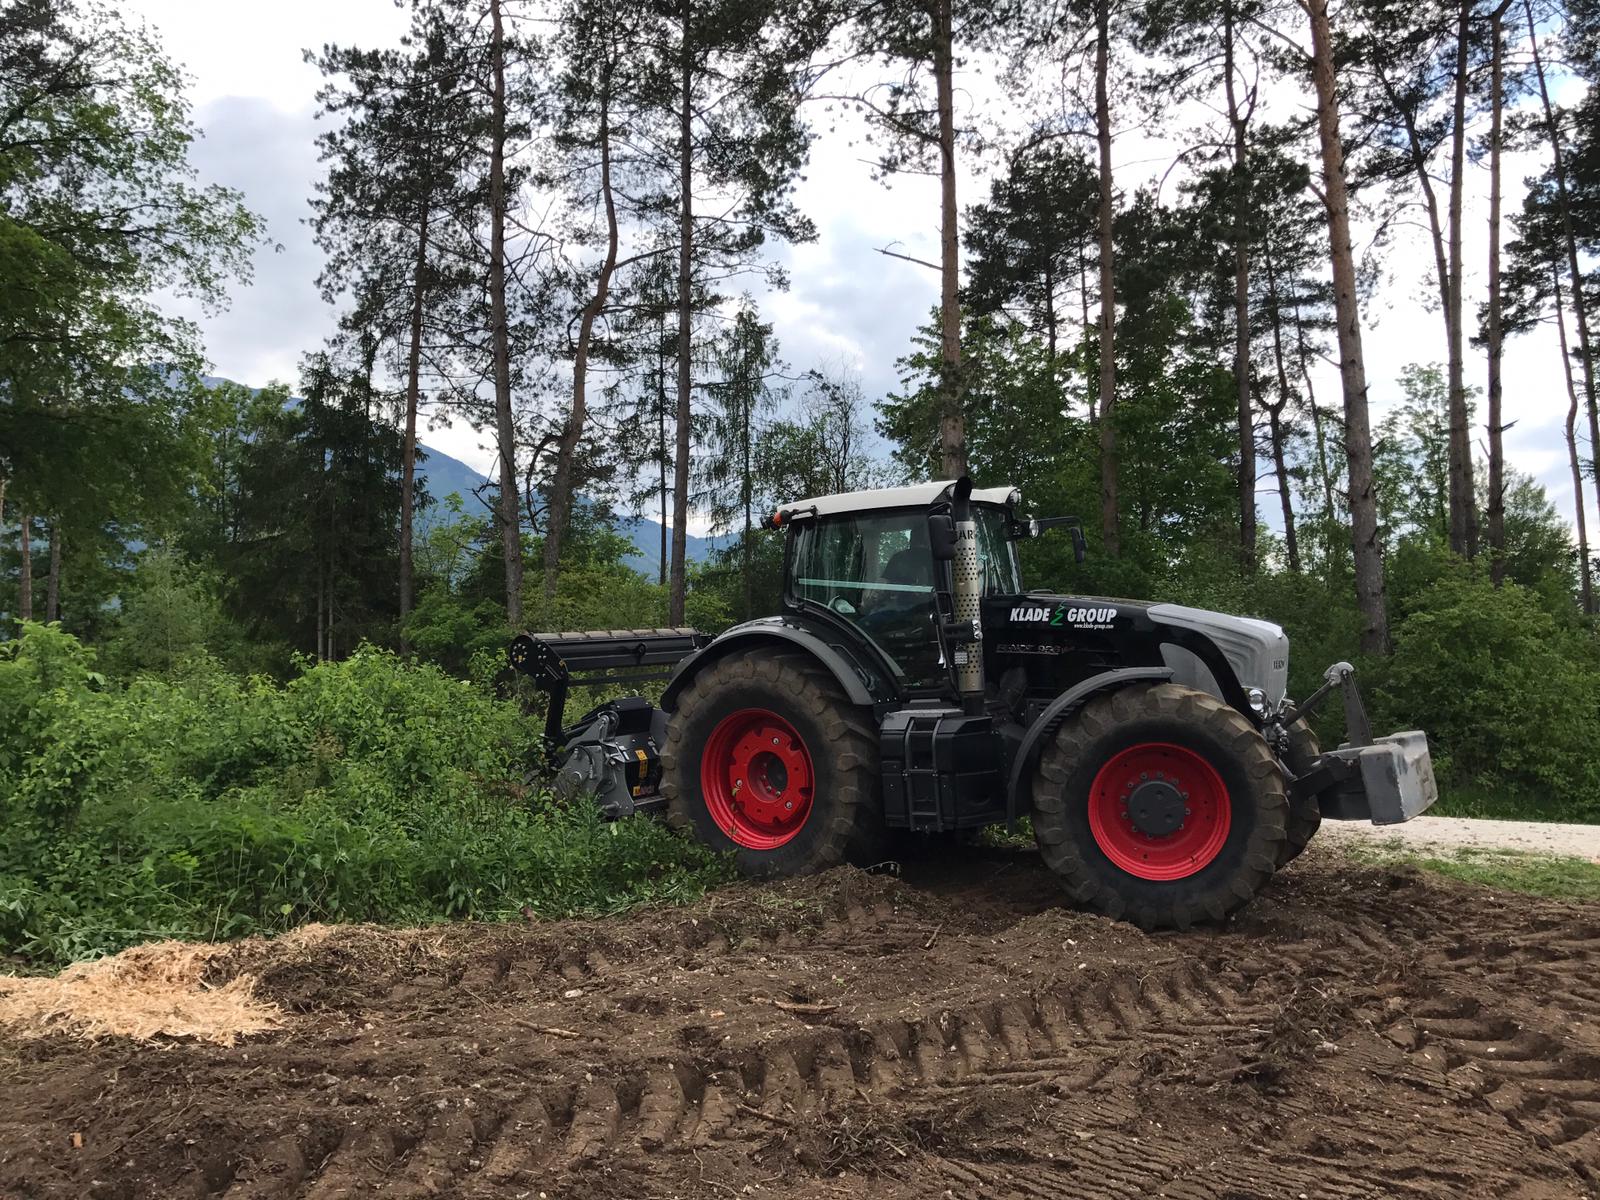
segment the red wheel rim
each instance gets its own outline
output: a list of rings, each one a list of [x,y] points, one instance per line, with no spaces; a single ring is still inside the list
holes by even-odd
[[[701,762],[701,789],[709,812],[719,829],[741,847],[768,851],[783,845],[798,834],[811,813],[814,790],[814,772],[811,758],[803,740],[788,721],[766,709],[743,709],[722,719],[710,734]]]
[[[1142,743],[1121,751],[1104,764],[1091,783],[1088,810],[1090,830],[1101,851],[1118,868],[1140,878],[1158,881],[1180,880],[1200,872],[1216,858],[1227,839],[1231,823],[1231,801],[1222,777],[1207,759],[1193,750],[1167,743]],[[1166,811],[1178,827],[1166,831],[1160,819],[1149,816],[1151,807],[1161,808],[1164,801],[1171,801]],[[1154,796],[1155,803],[1129,803]]]

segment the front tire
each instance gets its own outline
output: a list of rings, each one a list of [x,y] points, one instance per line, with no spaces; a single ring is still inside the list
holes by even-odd
[[[1186,927],[1198,921],[1222,920],[1253,897],[1274,874],[1289,815],[1283,772],[1260,733],[1239,712],[1208,694],[1172,684],[1124,688],[1092,700],[1062,726],[1040,758],[1033,780],[1033,827],[1042,855],[1076,901],[1117,918],[1129,918],[1145,928]]]
[[[1297,793],[1291,788],[1285,841],[1280,848],[1278,866],[1280,870],[1301,854],[1320,828],[1321,820],[1320,803],[1317,796]],[[1320,753],[1319,741],[1303,717],[1288,727],[1288,744],[1283,763],[1292,776],[1298,777],[1310,771]]]
[[[668,823],[689,831],[712,848],[733,852],[739,869],[750,876],[795,875],[827,869],[853,858],[868,857],[882,844],[883,832],[876,739],[871,726],[824,669],[806,656],[758,650],[723,658],[701,671],[680,695],[663,750],[663,790],[668,800]]]

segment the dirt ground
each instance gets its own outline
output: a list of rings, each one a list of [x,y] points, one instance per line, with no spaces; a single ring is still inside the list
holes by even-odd
[[[519,1197],[566,1198],[767,1197],[1286,1198],[1600,1196],[1600,905],[1561,904],[1461,887],[1404,869],[1357,868],[1316,847],[1226,928],[1153,936],[1063,907],[1055,884],[1030,853],[984,850],[909,866],[903,878],[841,870],[807,880],[726,889],[692,906],[614,919],[400,933],[355,929],[293,944],[244,943],[209,964],[213,984],[249,973],[288,1016],[283,1028],[223,1047],[186,1041],[0,1039],[0,1195],[7,1197]]]

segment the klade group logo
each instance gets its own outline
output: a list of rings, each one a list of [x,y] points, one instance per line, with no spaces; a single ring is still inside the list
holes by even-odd
[[[1104,629],[1110,627],[1117,614],[1115,606],[1086,606],[1056,605],[1052,606],[1015,606],[1010,613],[1010,623],[1040,623],[1055,627],[1068,626],[1076,628]]]

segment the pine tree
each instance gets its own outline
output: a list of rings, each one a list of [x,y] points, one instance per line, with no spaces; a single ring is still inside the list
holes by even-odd
[[[1363,620],[1359,646],[1364,653],[1383,654],[1390,648],[1383,559],[1378,537],[1377,507],[1373,481],[1373,453],[1354,255],[1350,227],[1348,183],[1346,177],[1333,38],[1326,0],[1302,0],[1310,25],[1313,49],[1311,71],[1316,98],[1323,199],[1326,208],[1344,409],[1351,533],[1357,606]]]
[[[782,400],[772,380],[783,372],[771,326],[762,322],[753,304],[746,298],[711,353],[712,378],[704,384],[707,398],[699,479],[700,492],[715,534],[738,531],[745,620],[754,615],[752,558],[759,490],[759,456],[766,417]]]
[[[1473,53],[1483,40],[1474,24],[1474,0],[1440,0],[1401,6],[1366,0],[1356,6],[1347,22],[1353,33],[1344,76],[1352,91],[1354,138],[1365,150],[1358,170],[1364,184],[1387,183],[1406,205],[1419,196],[1433,248],[1435,284],[1445,330],[1447,371],[1450,391],[1450,546],[1458,555],[1475,556],[1478,536],[1469,413],[1466,401],[1462,237],[1467,132],[1482,55]]]
[[[1055,141],[1023,147],[1009,159],[1007,173],[994,179],[988,201],[968,208],[964,242],[968,254],[966,304],[972,315],[988,316],[1003,312],[1022,321],[1044,340],[1053,360],[1073,349],[1092,325],[1087,314],[1091,302],[1098,181],[1092,163],[1076,148]],[[1076,334],[1071,329],[1074,290],[1081,315]]]
[[[439,310],[454,303],[470,284],[465,230],[474,226],[482,208],[469,171],[476,153],[472,138],[479,120],[465,53],[440,6],[428,3],[414,9],[411,31],[402,49],[381,51],[332,46],[309,58],[331,80],[319,94],[323,114],[336,122],[317,139],[328,171],[314,202],[316,238],[328,257],[319,282],[330,303],[349,295],[354,307],[344,315],[345,327],[375,337],[404,381],[398,599],[402,652],[406,649],[405,623],[412,607],[416,445],[426,336],[434,332]]]
[[[380,418],[381,398],[372,386],[370,343],[351,364],[324,352],[307,357],[302,382],[304,397],[299,405],[258,405],[251,409],[237,475],[236,530],[221,556],[231,584],[230,607],[257,637],[281,641],[324,660],[345,657],[364,640],[385,640],[398,611],[392,586],[398,558],[393,533],[399,514],[403,437]]]
[[[875,166],[885,176],[905,171],[937,175],[940,182],[939,261],[932,265],[940,274],[941,405],[938,421],[942,476],[952,479],[968,472],[961,354],[960,255],[957,196],[957,154],[963,140],[971,141],[971,130],[958,129],[955,110],[955,76],[961,55],[995,42],[1018,21],[1020,10],[1007,3],[976,3],[971,0],[848,0],[841,7],[856,56],[899,73],[893,81],[876,83],[852,95],[835,95],[830,98],[849,102],[870,118],[881,145]]]
[[[1153,72],[1150,82],[1157,106],[1193,96],[1207,99],[1222,123],[1197,130],[1196,146],[1205,160],[1225,160],[1227,165],[1207,171],[1217,225],[1228,245],[1232,280],[1232,375],[1236,408],[1237,494],[1240,561],[1247,572],[1255,570],[1258,517],[1256,500],[1257,478],[1251,299],[1260,214],[1255,178],[1256,139],[1253,129],[1262,86],[1271,79],[1265,72],[1272,60],[1273,6],[1258,0],[1225,0],[1219,5],[1168,0],[1147,6],[1140,15],[1141,43],[1147,51],[1165,52],[1169,63]],[[1281,410],[1268,407],[1275,451],[1280,447]],[[1293,546],[1292,512],[1286,537]],[[1220,93],[1220,107],[1212,99]]]
[[[674,507],[669,584],[669,624],[682,624],[687,583],[686,540],[688,526],[694,350],[692,339],[696,316],[721,301],[716,288],[736,276],[760,272],[771,286],[786,286],[786,275],[760,255],[769,239],[800,243],[816,237],[812,223],[794,205],[790,191],[807,155],[808,134],[800,114],[811,56],[828,34],[828,25],[815,11],[774,0],[676,0],[676,27],[665,48],[673,84],[672,111],[676,118],[674,153],[677,181],[677,308],[678,326],[674,464]]]

